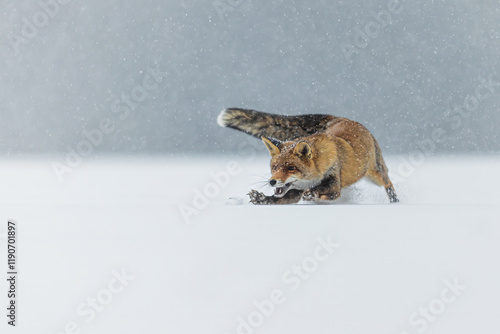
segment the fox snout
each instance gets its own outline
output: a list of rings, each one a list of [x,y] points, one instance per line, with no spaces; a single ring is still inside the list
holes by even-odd
[[[274,186],[274,195],[277,197],[283,197],[288,191],[291,188],[292,182],[284,183],[286,181],[277,180],[273,178],[272,177],[269,181],[269,183],[273,188]]]
[[[281,186],[281,185],[285,184],[288,179],[288,178],[285,174],[285,176],[276,175],[272,175],[270,180],[269,181],[270,186],[277,187]]]

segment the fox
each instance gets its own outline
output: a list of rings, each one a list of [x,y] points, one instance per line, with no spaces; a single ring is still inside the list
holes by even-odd
[[[343,189],[366,177],[377,185],[384,187],[391,203],[399,202],[396,192],[388,174],[388,169],[383,158],[380,146],[368,129],[358,122],[346,118],[323,114],[312,114],[292,116],[267,113],[249,109],[227,108],[220,113],[217,119],[218,125],[241,131],[262,140],[271,155],[271,177],[268,182],[274,189],[274,194],[270,196],[252,189],[248,194],[251,203],[259,205],[280,204],[293,204],[302,201],[329,202],[339,198]]]

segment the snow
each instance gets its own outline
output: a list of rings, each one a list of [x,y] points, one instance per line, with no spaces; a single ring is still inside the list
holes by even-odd
[[[219,333],[238,333],[239,318],[251,317],[258,328],[246,327],[241,333],[439,333],[499,333],[498,300],[500,296],[499,242],[500,156],[445,156],[428,158],[407,177],[397,177],[400,157],[386,157],[401,203],[390,205],[383,189],[364,181],[343,192],[342,199],[331,205],[254,206],[246,203],[245,192],[261,187],[268,176],[268,157],[214,156],[177,159],[165,158],[123,158],[87,159],[59,183],[48,158],[4,158],[0,160],[2,217],[0,233],[6,234],[6,219],[16,219],[19,227],[19,316],[17,329],[8,328],[2,313],[2,333]],[[260,313],[254,303],[272,299],[277,302]],[[192,201],[207,189],[215,194],[205,203]],[[311,272],[300,279],[292,265],[304,267]],[[132,277],[122,287],[116,277],[123,271]],[[87,298],[96,298],[99,311],[91,311]],[[3,279],[0,288],[5,302],[6,283]],[[334,243],[330,253],[320,245]],[[221,185],[216,185],[212,175],[220,175]],[[0,248],[5,255],[5,239],[0,239]],[[430,308],[427,320],[421,313]]]

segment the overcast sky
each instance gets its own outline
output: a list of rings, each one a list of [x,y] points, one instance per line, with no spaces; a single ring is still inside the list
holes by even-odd
[[[162,153],[232,152],[245,140],[254,140],[232,130],[218,127],[215,118],[224,107],[241,107],[286,114],[324,113],[348,117],[361,122],[373,132],[386,152],[397,153],[412,151],[423,145],[435,145],[434,152],[491,152],[500,150],[500,9],[498,1],[293,1],[233,0],[209,1],[129,1],[74,0],[10,1],[2,0],[0,26],[0,152],[7,154],[29,152],[63,153],[76,148],[82,140],[94,141],[94,152]]]

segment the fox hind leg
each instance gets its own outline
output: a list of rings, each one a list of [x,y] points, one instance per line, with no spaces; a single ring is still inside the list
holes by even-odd
[[[395,203],[399,202],[398,198],[393,185],[388,175],[388,170],[384,160],[382,154],[379,144],[373,136],[372,137],[374,144],[375,162],[372,167],[368,170],[367,175],[373,182],[379,185],[384,187],[389,198],[391,203]]]
[[[393,185],[388,176],[387,170],[386,167],[384,171],[380,171],[376,169],[372,169],[368,171],[367,176],[376,184],[380,186],[384,186],[384,187],[389,198],[391,203],[395,203],[399,202],[399,200],[396,193]]]

